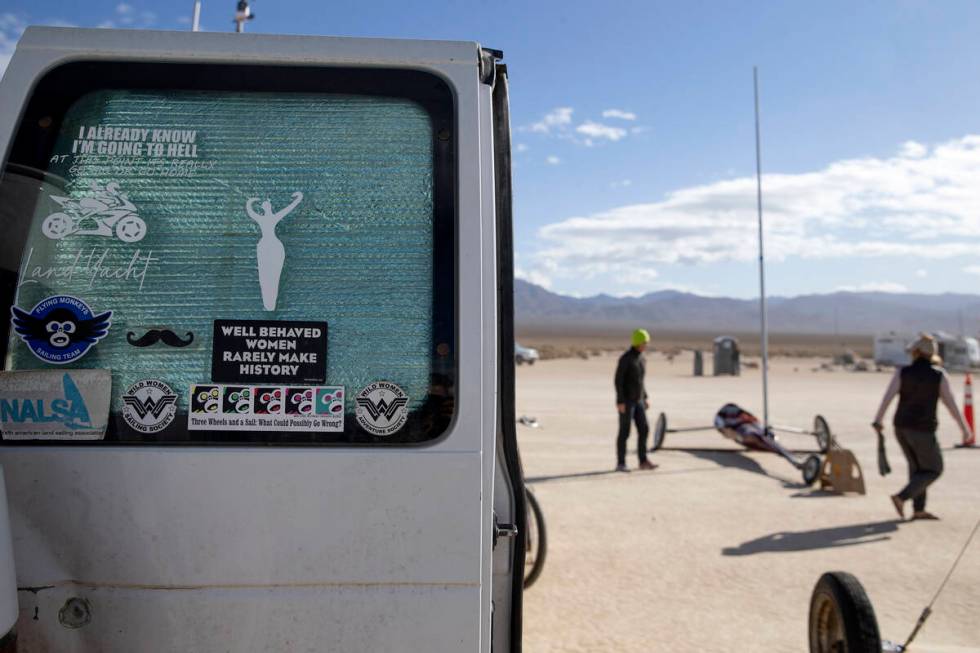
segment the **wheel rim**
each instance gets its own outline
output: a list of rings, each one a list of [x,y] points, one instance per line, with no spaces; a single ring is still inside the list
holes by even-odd
[[[825,419],[821,415],[817,415],[814,419],[814,432],[820,449],[823,453],[827,453],[831,446],[831,435],[829,427]]]
[[[656,450],[660,449],[663,443],[666,431],[666,417],[664,413],[659,413],[655,426],[654,433],[654,437],[652,449]]]
[[[815,482],[820,473],[821,461],[817,456],[810,456],[804,461],[803,470],[803,475],[805,483],[809,485]]]
[[[816,616],[815,632],[816,636],[817,653],[844,653],[846,649],[844,635],[843,621],[837,606],[831,597],[826,594],[820,593],[816,599],[816,604],[815,608]]]

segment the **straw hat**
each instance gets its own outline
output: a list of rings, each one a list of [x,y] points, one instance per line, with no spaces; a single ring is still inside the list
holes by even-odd
[[[914,342],[907,347],[907,351],[912,355],[913,359],[918,358],[926,358],[934,364],[940,364],[941,360],[938,354],[938,348],[935,339],[932,335],[922,332]]]

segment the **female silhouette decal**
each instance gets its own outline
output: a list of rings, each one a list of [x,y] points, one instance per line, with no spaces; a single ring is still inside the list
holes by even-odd
[[[293,192],[293,200],[289,205],[274,213],[270,200],[263,201],[261,205],[262,213],[255,212],[254,204],[259,198],[249,198],[246,203],[246,213],[260,226],[261,236],[256,248],[258,274],[264,309],[272,312],[276,307],[280,279],[285,259],[285,249],[275,232],[277,224],[297,207],[303,199],[302,192]]]

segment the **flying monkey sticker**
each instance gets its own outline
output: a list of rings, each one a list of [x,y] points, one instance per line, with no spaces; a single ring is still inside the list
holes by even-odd
[[[15,306],[11,307],[13,328],[38,359],[45,362],[59,365],[69,363],[84,356],[92,346],[108,334],[112,310],[95,315],[88,305],[80,299],[67,295],[56,295],[41,301],[28,313]]]
[[[400,430],[407,420],[409,396],[397,385],[386,381],[378,381],[363,388],[355,397],[356,405],[356,418],[361,427],[367,432],[380,436],[388,436]]]
[[[142,433],[155,433],[161,431],[171,423],[175,416],[178,396],[166,383],[153,379],[139,381],[132,385],[122,397],[123,405],[122,416],[126,423],[132,428]]]

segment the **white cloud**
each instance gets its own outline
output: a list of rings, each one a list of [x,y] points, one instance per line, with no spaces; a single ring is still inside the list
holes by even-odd
[[[516,152],[520,153],[527,152],[530,148],[526,144],[522,143],[518,143],[515,148]]]
[[[862,284],[838,286],[835,290],[845,292],[873,292],[896,293],[903,293],[908,291],[907,287],[901,284],[892,282],[867,282]]]
[[[980,275],[980,265],[970,265],[964,267],[962,271],[975,275]]]
[[[616,118],[631,121],[636,120],[637,116],[635,113],[618,109],[607,109],[602,112],[602,117],[607,118]]]
[[[531,131],[548,134],[554,130],[566,128],[572,123],[572,116],[574,109],[570,107],[559,107],[546,114],[540,121],[534,123],[527,128]]]
[[[627,131],[622,128],[606,125],[590,121],[586,121],[576,127],[575,131],[591,139],[607,139],[611,141],[619,141],[627,135]],[[587,142],[586,144],[592,144]]]
[[[903,147],[895,157],[840,160],[816,171],[793,174],[767,174],[763,179],[767,258],[778,261],[790,258],[817,259],[847,259],[892,256],[914,261],[975,254],[975,244],[980,235],[980,135],[970,135],[926,148]],[[678,189],[660,201],[615,207],[595,214],[571,217],[542,227],[538,234],[545,244],[526,263],[527,268],[545,271],[553,279],[595,279],[598,287],[615,287],[619,275],[661,264],[706,264],[727,261],[752,261],[757,256],[755,179],[749,176]]]
[[[609,186],[614,189],[630,187],[632,185],[632,181],[629,179],[622,179],[624,180],[619,180],[611,182]]]
[[[901,155],[905,157],[914,158],[919,158],[924,156],[928,153],[928,149],[923,144],[910,140],[903,143],[901,150]]]
[[[126,3],[120,3],[116,5],[115,10],[117,14],[122,15],[128,15],[134,13],[134,8],[130,5]]]
[[[551,165],[557,165],[561,163],[561,159],[558,157],[554,155],[550,155],[546,157],[546,162]]]
[[[915,272],[915,276],[918,278],[925,278],[929,275],[926,269],[917,269]]]
[[[514,271],[514,276],[519,279],[535,284],[544,288],[551,288],[552,282],[549,277],[539,271],[527,271],[519,267],[515,266]]]

